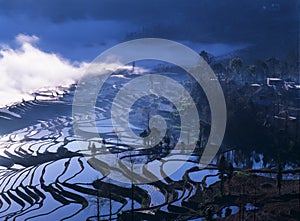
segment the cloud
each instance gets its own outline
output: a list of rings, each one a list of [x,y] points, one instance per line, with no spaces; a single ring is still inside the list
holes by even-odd
[[[271,33],[275,33],[279,30],[289,30],[291,27],[296,28],[295,21],[297,24],[299,9],[296,8],[299,5],[297,0],[280,0],[276,1],[280,7],[275,8],[271,5],[275,2],[270,0],[263,1],[259,0],[217,0],[213,1],[209,0],[190,0],[188,1],[176,0],[171,1],[163,0],[141,1],[137,0],[126,1],[122,0],[88,0],[84,1],[80,0],[42,0],[38,1],[32,0],[11,0],[9,1],[0,1],[0,13],[7,15],[14,15],[22,14],[35,19],[48,19],[55,23],[62,23],[70,21],[91,20],[110,20],[126,22],[146,27],[148,35],[156,35],[150,37],[160,37],[167,36],[172,39],[181,40],[197,40],[205,38],[207,40],[224,38],[228,41],[244,40],[256,40],[258,35],[269,35],[265,32]],[[161,24],[161,29],[156,26]]]
[[[39,38],[38,37],[34,35],[30,36],[23,34],[19,34],[16,38],[15,40],[19,43],[21,44],[26,43],[31,43],[29,44],[35,43],[39,41]]]
[[[220,43],[229,44],[244,43],[261,46],[261,51],[273,51],[277,53],[297,46],[298,16],[297,0],[279,0],[280,7],[275,10],[272,6],[272,0],[263,1],[259,0],[226,0],[200,0],[191,0],[187,1],[177,0],[170,1],[164,0],[141,1],[135,0],[130,1],[118,0],[88,0],[84,1],[80,0],[42,0],[38,1],[32,0],[16,0],[0,1],[0,41],[5,42],[9,41],[15,36],[20,33],[39,36],[41,40],[39,47],[46,51],[59,52],[65,57],[75,60],[91,60],[104,50],[120,42],[133,39],[147,37],[164,38],[180,42],[185,41],[197,43]]]
[[[15,37],[15,41],[18,43],[18,47],[13,48],[9,45],[0,45],[0,108],[24,100],[34,100],[32,93],[43,88],[48,89],[46,88],[54,89],[59,86],[67,86],[67,87],[81,79],[82,77],[94,74],[100,74],[102,70],[121,68],[125,70],[132,70],[132,66],[124,66],[115,58],[109,61],[100,63],[93,63],[93,64],[85,62],[72,62],[69,60],[64,58],[58,54],[43,51],[36,46],[39,44],[39,38],[34,35],[19,34]],[[136,67],[134,73],[138,74],[145,73],[145,69]],[[114,77],[121,77],[119,74]]]
[[[14,39],[17,34],[22,33],[26,36],[30,36],[34,35],[40,37],[39,48],[49,52],[59,53],[65,57],[72,60],[81,60],[92,61],[95,57],[106,49],[124,40],[127,32],[133,32],[137,29],[135,26],[127,22],[110,20],[70,20],[60,23],[55,23],[43,18],[38,18],[34,19],[28,16],[16,13],[13,18],[7,15],[0,14],[0,44],[3,43],[8,44],[13,47],[18,45]],[[34,40],[30,43],[35,44]]]
[[[38,37],[21,34],[16,37],[16,41],[21,45],[18,48],[14,49],[8,46],[2,47],[0,51],[0,106],[20,101],[23,99],[31,99],[30,92],[31,92],[42,87],[55,87],[61,85],[69,85],[73,83],[83,75],[84,69],[87,65],[86,63],[72,63],[56,54],[42,51],[32,44],[38,42]]]

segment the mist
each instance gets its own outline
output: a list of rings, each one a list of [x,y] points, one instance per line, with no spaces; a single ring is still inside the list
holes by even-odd
[[[70,85],[80,78],[84,73],[84,69],[87,65],[87,63],[81,62],[82,63],[74,62],[72,63],[68,60],[55,53],[48,53],[39,49],[37,46],[39,39],[37,36],[31,36],[20,34],[15,39],[18,45],[15,49],[7,45],[2,45],[0,51],[0,79],[1,77],[0,86],[1,87],[0,94],[0,106],[4,106],[10,104],[21,101],[22,99],[27,100],[33,99],[31,93],[42,87],[46,87],[46,88],[66,85]]]

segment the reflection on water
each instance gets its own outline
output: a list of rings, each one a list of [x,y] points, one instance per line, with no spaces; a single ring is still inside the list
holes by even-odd
[[[246,175],[241,172],[247,170],[254,174],[263,175],[276,181],[280,170],[278,162],[272,158],[267,158],[265,153],[227,148],[223,147],[219,154],[207,168],[199,169],[199,159],[207,136],[203,136],[198,148],[181,168],[169,176],[163,176],[185,155],[185,150],[174,152],[173,147],[177,140],[178,128],[175,123],[179,120],[176,114],[171,114],[164,110],[162,115],[167,119],[167,123],[175,126],[170,131],[170,140],[159,144],[153,148],[139,148],[133,149],[126,145],[117,138],[108,115],[109,101],[109,91],[101,95],[103,107],[96,109],[97,123],[101,139],[97,138],[89,132],[89,121],[84,129],[89,139],[75,138],[72,129],[72,120],[70,116],[71,99],[67,96],[55,102],[37,101],[24,103],[14,106],[11,110],[28,120],[18,120],[20,129],[16,131],[13,126],[9,126],[13,121],[2,120],[3,125],[8,125],[8,130],[3,132],[0,141],[0,220],[132,220],[204,220],[210,217],[225,217],[248,211],[255,211],[259,207],[255,204],[256,198],[239,197],[246,201],[238,201],[236,196],[240,196],[249,191],[256,191],[256,183],[251,186],[251,190],[243,189],[243,179]],[[108,177],[109,173],[118,176],[130,176],[130,171],[124,170],[118,165],[108,164],[96,156],[103,156],[108,151],[120,159],[137,164],[154,161],[169,154],[169,160],[162,163],[153,170],[146,167],[141,168],[145,177],[156,177],[158,181],[146,184],[133,185],[118,182]],[[131,126],[138,135],[147,126],[146,122],[150,111],[143,112],[137,108],[130,116]],[[299,173],[285,172],[294,170],[294,164],[285,161],[282,165],[282,180],[299,180]],[[262,180],[264,191],[273,191],[275,184],[270,180]],[[156,97],[147,97],[134,104],[138,107],[143,103],[148,103],[151,110],[150,100],[160,99]],[[237,175],[231,175],[228,162],[232,162],[233,169]],[[221,155],[225,160],[222,167],[220,161]],[[160,100],[164,105],[169,105],[164,100]],[[44,113],[38,118],[35,113]],[[283,188],[281,193],[285,194],[287,190]],[[250,182],[257,182],[252,177]],[[226,197],[223,201],[219,197]],[[204,127],[203,134],[207,133]],[[237,189],[232,190],[230,185]],[[242,187],[236,187],[237,183]]]

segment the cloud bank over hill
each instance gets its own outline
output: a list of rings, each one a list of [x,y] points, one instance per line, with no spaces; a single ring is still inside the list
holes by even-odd
[[[87,64],[85,63],[72,63],[58,55],[53,53],[48,53],[41,50],[36,46],[39,39],[37,36],[30,36],[21,34],[16,37],[16,42],[20,45],[14,49],[7,45],[2,45],[0,52],[0,106],[20,101],[23,99],[32,99],[32,97],[29,93],[42,87],[54,87],[62,85],[69,85],[73,83],[81,77]]]

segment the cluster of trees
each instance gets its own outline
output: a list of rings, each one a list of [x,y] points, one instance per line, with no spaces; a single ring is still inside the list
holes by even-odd
[[[276,98],[276,91],[269,91],[271,90],[262,91],[260,95],[268,97],[270,104],[263,105],[255,104],[252,100],[251,92],[246,85],[242,86],[245,82],[254,83],[264,83],[266,77],[277,77],[285,80],[298,81],[299,76],[298,72],[299,68],[298,56],[296,51],[292,51],[286,56],[282,56],[281,59],[273,57],[268,58],[264,60],[257,60],[253,63],[249,64],[240,57],[235,57],[223,61],[219,61],[210,54],[204,51],[199,54],[212,68],[219,77],[225,79],[225,83],[233,80],[234,84],[223,85],[227,109],[227,127],[224,139],[224,143],[228,145],[237,147],[245,152],[249,151],[250,154],[253,150],[270,157],[270,161],[277,160],[278,150],[285,162],[291,162],[299,164],[299,160],[294,156],[299,156],[299,139],[285,130],[281,136],[278,127],[274,123],[270,124],[268,118],[273,119],[273,114],[278,114],[277,109],[274,109],[274,105],[279,102],[279,99],[287,99],[284,97]],[[201,95],[201,91],[198,87],[194,93]]]
[[[201,51],[200,55],[212,68],[218,76],[222,76],[226,79],[232,79],[244,82],[264,81],[266,77],[274,77],[293,80],[295,81],[298,79],[299,71],[298,73],[299,64],[297,51],[293,50],[288,53],[284,58],[280,59],[276,57],[270,57],[264,60],[258,59],[253,62],[249,64],[240,57],[234,57],[228,60],[219,61],[212,55],[205,51]]]

